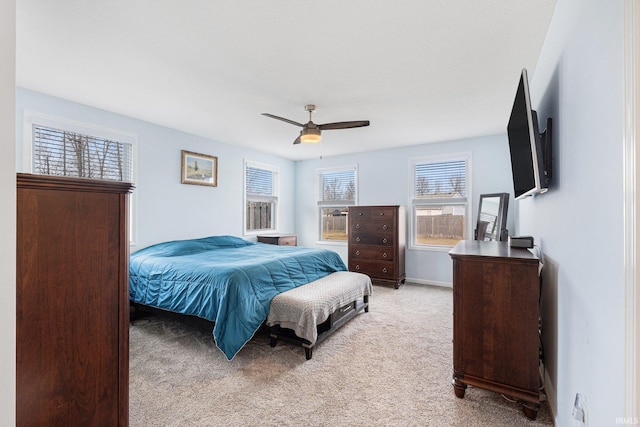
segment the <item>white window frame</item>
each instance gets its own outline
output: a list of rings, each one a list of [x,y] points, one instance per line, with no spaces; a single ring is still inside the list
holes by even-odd
[[[137,134],[69,119],[29,110],[25,110],[23,120],[23,166],[24,170],[30,173],[35,173],[33,170],[33,125],[53,128],[95,137],[118,141],[126,144],[130,144],[132,149],[132,168],[131,181],[135,188],[138,178],[137,173],[138,169],[137,158],[137,146],[138,139]],[[129,242],[130,246],[135,246],[137,241],[138,218],[137,199],[137,193],[134,189],[129,197]]]
[[[428,206],[461,205],[465,205],[465,234],[462,239],[469,239],[472,232],[472,210],[471,203],[472,199],[471,176],[471,165],[472,157],[470,152],[463,152],[444,155],[427,156],[414,158],[409,158],[409,188],[408,192],[409,198],[408,206],[411,206],[409,224],[410,233],[408,241],[408,248],[412,250],[420,250],[446,252],[450,251],[453,246],[443,245],[437,245],[417,244],[417,218],[416,211],[418,207]],[[452,161],[461,161],[465,161],[466,196],[463,200],[455,198],[419,199],[415,197],[416,191],[415,185],[416,181],[415,170],[417,164],[428,163],[434,163]]]
[[[243,232],[245,236],[254,236],[267,233],[274,233],[278,231],[279,223],[279,175],[279,167],[244,159],[243,176]],[[267,229],[247,230],[247,203],[254,200],[257,201],[267,201],[273,203],[272,214],[272,227]],[[247,194],[247,169],[248,167],[270,171],[272,174],[272,196],[255,196],[249,197]]]
[[[322,237],[323,220],[322,210],[326,208],[343,208],[357,205],[358,203],[359,186],[358,181],[358,164],[353,164],[351,165],[347,165],[323,168],[316,169],[316,183],[317,217],[317,222],[318,243],[329,244],[333,244],[341,246],[346,246],[349,240],[323,240]],[[324,201],[322,200],[324,192],[322,176],[327,173],[336,172],[340,172],[343,171],[354,171],[354,177],[355,193],[353,201],[344,200],[336,201]]]

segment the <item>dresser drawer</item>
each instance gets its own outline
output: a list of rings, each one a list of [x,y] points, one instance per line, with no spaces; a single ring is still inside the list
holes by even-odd
[[[374,207],[370,209],[371,215],[371,220],[375,220],[394,219],[395,215],[396,209],[392,207]]]
[[[349,239],[349,243],[353,245],[369,245],[392,246],[394,245],[395,237],[392,233],[375,233],[355,232],[350,235]]]
[[[393,219],[388,217],[381,220],[372,221],[374,220],[361,220],[357,218],[354,220],[352,222],[350,231],[375,232],[392,232],[394,229],[394,224]]]
[[[350,259],[361,261],[361,260],[388,261],[394,261],[394,252],[391,248],[376,246],[371,246],[355,245],[350,248],[349,255]]]
[[[367,207],[365,208],[354,207],[350,207],[348,211],[349,217],[352,220],[367,220],[371,219],[371,209]]]
[[[349,270],[366,274],[373,278],[388,279],[393,279],[395,274],[393,262],[381,261],[366,261],[350,260],[349,265]]]

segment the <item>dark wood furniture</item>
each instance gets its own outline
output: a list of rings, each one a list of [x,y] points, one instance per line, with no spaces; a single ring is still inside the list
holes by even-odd
[[[297,246],[297,235],[285,234],[274,234],[272,235],[257,235],[257,241],[260,242],[270,244],[288,246]]]
[[[461,241],[449,252],[453,263],[453,385],[456,397],[463,398],[468,384],[507,395],[521,402],[527,418],[535,419],[540,406],[539,341],[539,259],[526,249],[510,248],[506,242],[472,241]]]
[[[128,342],[129,312],[128,289],[128,258],[129,254],[127,200],[131,184],[23,174],[17,174],[17,281],[16,426],[53,425],[128,426]]]
[[[348,217],[348,270],[366,274],[374,281],[388,282],[393,283],[396,289],[405,281],[405,249],[406,243],[405,214],[403,206],[355,206],[349,208]]]

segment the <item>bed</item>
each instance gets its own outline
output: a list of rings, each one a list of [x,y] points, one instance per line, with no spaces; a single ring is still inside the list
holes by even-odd
[[[267,318],[271,300],[278,294],[316,280],[335,272],[348,270],[337,252],[318,248],[282,246],[251,242],[234,236],[211,236],[205,238],[164,242],[143,249],[130,255],[129,280],[129,297],[132,302],[174,312],[201,317],[214,322],[213,334],[216,344],[230,361],[250,339]]]

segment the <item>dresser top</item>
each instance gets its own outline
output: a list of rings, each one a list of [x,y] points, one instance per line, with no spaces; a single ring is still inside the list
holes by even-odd
[[[457,243],[449,253],[452,258],[465,257],[494,257],[537,261],[539,259],[528,250],[523,248],[511,248],[507,242],[484,241],[472,240],[465,240]]]
[[[100,180],[63,176],[57,176],[37,174],[17,173],[16,176],[17,188],[43,189],[71,191],[113,193],[128,193],[132,191],[134,187],[132,183],[107,180]]]
[[[399,205],[352,205],[354,206],[349,206],[349,209],[354,208],[352,209],[361,208],[400,208],[403,206]]]

